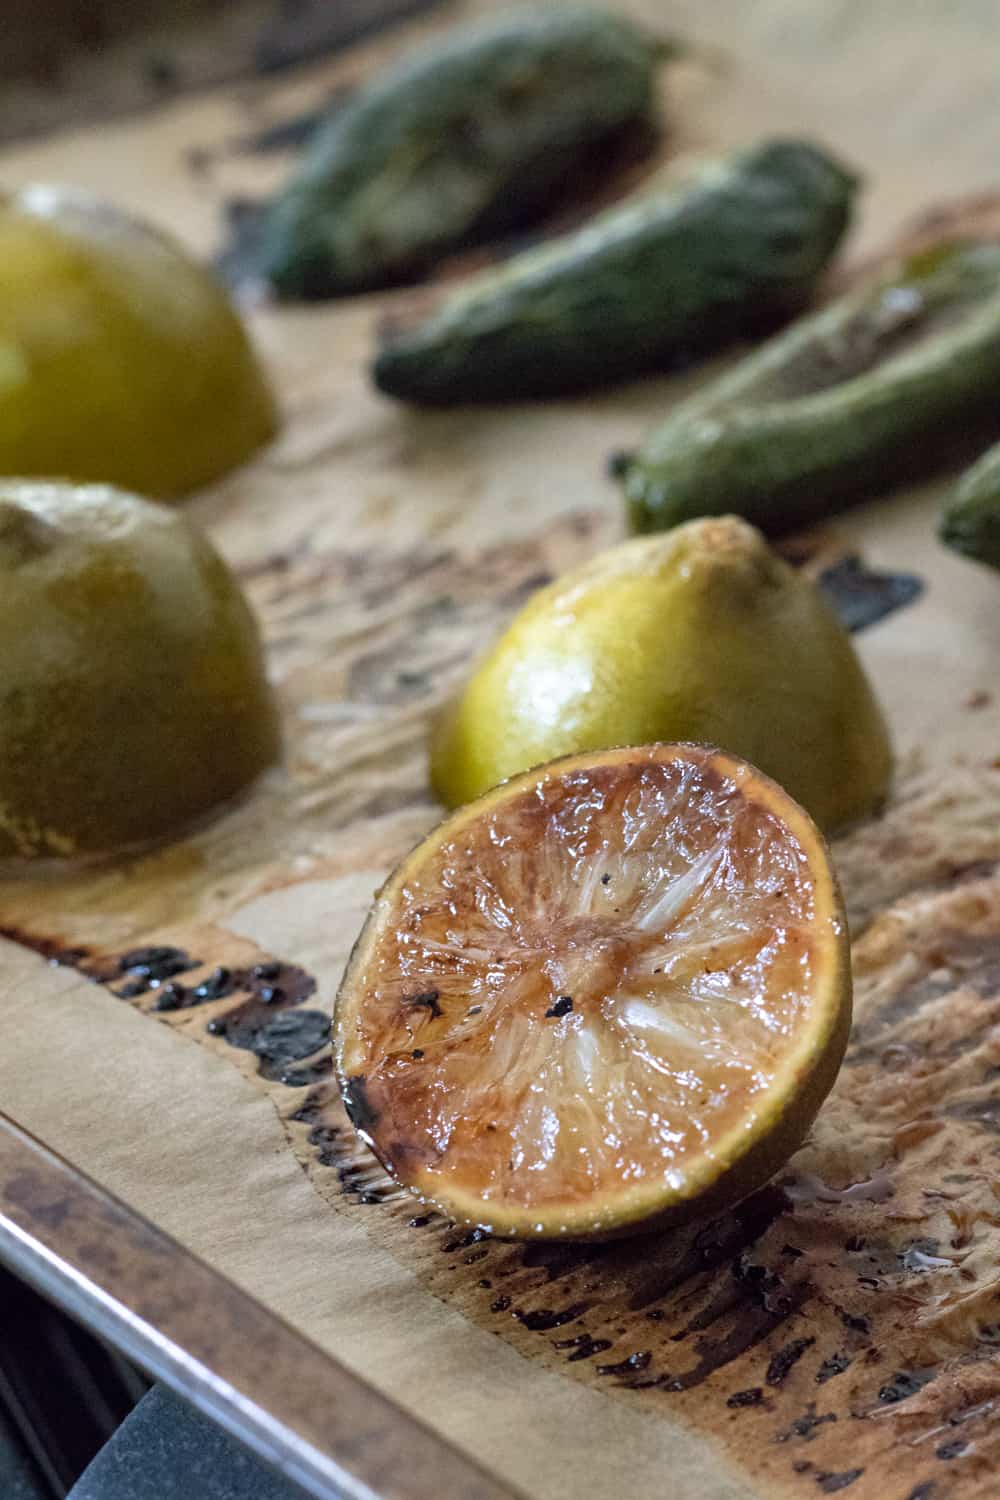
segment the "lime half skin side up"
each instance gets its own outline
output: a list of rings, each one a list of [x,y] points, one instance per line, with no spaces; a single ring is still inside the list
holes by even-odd
[[[266,676],[257,625],[232,574],[206,537],[178,512],[106,486],[0,480],[0,860],[23,873],[49,861],[87,860],[132,851],[185,832],[242,792],[281,755],[278,713]]]
[[[83,192],[37,185],[0,196],[0,474],[108,482],[160,499],[177,499],[246,461],[277,432],[278,410],[241,320],[213,275],[166,235]]]
[[[456,807],[512,775],[556,757],[585,750],[675,740],[711,743],[742,756],[785,787],[827,833],[873,813],[886,797],[893,759],[886,724],[848,634],[814,585],[776,556],[756,529],[734,516],[692,521],[667,533],[623,542],[563,576],[531,598],[440,717],[431,734],[432,787],[447,807]]]

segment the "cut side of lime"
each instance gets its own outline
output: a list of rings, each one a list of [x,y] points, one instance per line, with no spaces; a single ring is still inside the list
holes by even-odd
[[[408,856],[380,892],[345,974],[335,1013],[335,1056],[343,1096],[356,1127],[398,1181],[454,1218],[503,1235],[546,1238],[610,1236],[692,1217],[743,1198],[782,1165],[804,1136],[839,1069],[850,1020],[850,970],[843,908],[823,841],[811,820],[776,784],[736,757],[698,745],[658,745],[573,756],[509,781],[451,817]]]

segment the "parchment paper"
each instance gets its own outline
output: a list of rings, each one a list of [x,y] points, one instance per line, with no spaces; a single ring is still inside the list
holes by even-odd
[[[64,885],[0,886],[0,922],[107,949],[148,931],[227,963],[276,952],[316,977],[315,1006],[326,1010],[370,894],[391,863],[437,816],[421,779],[419,747],[431,704],[544,570],[564,565],[619,534],[617,494],[603,473],[607,451],[634,442],[683,386],[658,379],[576,402],[465,413],[409,414],[370,393],[363,368],[374,325],[390,298],[368,298],[319,310],[255,313],[253,321],[287,409],[287,431],[267,456],[190,505],[243,576],[266,621],[273,670],[284,699],[296,797],[277,784],[208,835],[132,867]],[[639,1405],[548,1366],[466,1318],[366,1231],[364,1215],[339,1211],[303,1172],[272,1102],[256,1083],[251,1055],[195,1042],[195,1024],[161,1025],[85,978],[6,941],[0,945],[0,1102],[14,1117],[486,1463],[537,1497],[602,1496],[624,1485],[636,1500],[772,1496],[752,1468],[679,1422],[668,1403]],[[868,249],[932,200],[994,185],[1000,101],[990,4],[716,2],[630,8],[703,44],[666,77],[674,162],[767,132],[815,134],[864,168],[870,182],[854,249]],[[996,673],[1000,628],[997,578],[943,553],[931,536],[938,495],[933,487],[868,507],[828,528],[830,545],[860,545],[871,564],[918,572],[929,586],[920,601],[864,633],[858,643],[894,726],[904,785],[947,784],[957,762],[973,777],[1000,752]],[[442,15],[278,86],[252,84],[131,121],[31,145],[2,159],[5,184],[43,178],[90,186],[148,214],[205,252],[217,246],[224,195],[267,190],[284,163],[232,149],[250,126],[284,116],[442,22]],[[409,703],[397,672],[422,670],[404,624],[445,594],[456,612],[422,620],[435,672],[432,697]],[[992,854],[994,832],[969,819],[963,855]],[[358,575],[386,602],[360,615]],[[295,618],[303,588],[322,625]],[[210,150],[210,167],[192,167],[190,149]],[[805,1472],[795,1493],[816,1494],[816,1475]],[[860,892],[871,872],[847,859]],[[282,597],[282,569],[297,585]]]

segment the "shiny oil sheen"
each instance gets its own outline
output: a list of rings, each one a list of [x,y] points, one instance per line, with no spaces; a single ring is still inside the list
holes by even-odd
[[[617,1228],[672,1201],[693,1201],[728,1175],[746,1192],[757,1182],[749,1150],[778,1123],[801,1133],[820,1100],[810,1080],[821,1071],[828,1087],[845,1034],[839,1023],[845,934],[817,831],[775,786],[758,798],[751,768],[698,747],[648,747],[606,758],[582,757],[527,776],[454,818],[401,868],[378,901],[345,980],[335,1023],[335,1047],[345,1102],[356,1127],[402,1181],[461,1219],[545,1237]]]
[[[827,831],[870,813],[885,796],[893,763],[886,725],[849,637],[816,587],[773,554],[758,531],[733,516],[689,523],[663,536],[633,540],[605,552],[534,595],[479,666],[435,730],[431,748],[432,780],[445,805],[457,806],[505,778],[562,754],[654,741],[689,740],[714,744],[744,757],[780,783]]]

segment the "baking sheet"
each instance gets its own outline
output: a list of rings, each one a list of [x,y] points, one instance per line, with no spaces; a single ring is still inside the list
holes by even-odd
[[[656,379],[581,401],[460,413],[410,414],[373,395],[362,369],[375,324],[393,298],[365,298],[319,310],[257,311],[252,318],[287,409],[287,430],[269,454],[190,505],[237,568],[262,618],[286,718],[290,766],[213,830],[134,865],[69,881],[0,886],[0,924],[22,939],[93,950],[76,961],[110,979],[106,958],[143,939],[173,943],[204,963],[239,969],[275,957],[316,984],[303,1007],[325,1012],[370,894],[391,864],[435,819],[421,754],[426,720],[468,659],[542,578],[621,534],[616,493],[603,473],[607,451],[633,443],[684,385]],[[840,1420],[781,1444],[775,1440],[812,1400],[818,1345],[769,1388],[769,1361],[791,1341],[820,1336],[790,1316],[709,1385],[688,1393],[630,1390],[631,1375],[596,1376],[597,1358],[568,1361],[583,1317],[532,1329],[511,1314],[573,1309],[550,1264],[515,1267],[511,1307],[490,1310],[505,1295],[483,1268],[516,1252],[474,1243],[450,1249],[446,1230],[391,1201],[358,1163],[344,1137],[308,1139],[330,1123],[322,1074],[299,1086],[260,1081],[257,1056],[205,1028],[244,995],[178,1014],[150,1015],[79,973],[5,940],[0,949],[0,1101],[16,1118],[487,1464],[537,1496],[597,1495],[625,1481],[636,1497],[813,1495],[868,1444],[882,1455],[845,1487],[855,1500],[886,1495],[898,1469],[900,1498],[985,1495],[975,1474],[917,1444],[905,1465],[892,1459],[897,1428]],[[695,35],[702,45],[669,76],[673,164],[767,131],[814,133],[865,167],[871,182],[854,253],[863,253],[929,200],[994,184],[990,126],[1000,115],[988,6],[780,5],[644,7],[657,24]],[[859,927],[891,899],[966,870],[985,878],[997,855],[998,643],[997,579],[939,550],[931,534],[939,494],[932,486],[867,507],[829,527],[828,544],[860,547],[870,563],[920,574],[925,595],[858,638],[897,735],[903,803],[891,824],[844,847],[839,859]],[[6,155],[2,177],[9,184],[41,177],[92,186],[150,214],[204,251],[217,244],[223,199],[268,188],[283,164],[235,148],[249,127],[302,107],[339,77],[355,77],[439,19],[400,32],[279,87],[255,84]],[[726,1407],[735,1380],[757,1374],[771,1406]],[[634,1307],[606,1364],[634,1352]],[[644,1266],[634,1259],[615,1271],[632,1300]],[[649,1247],[651,1267],[684,1247]]]

